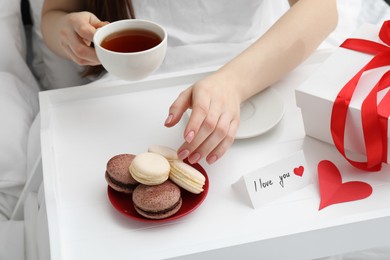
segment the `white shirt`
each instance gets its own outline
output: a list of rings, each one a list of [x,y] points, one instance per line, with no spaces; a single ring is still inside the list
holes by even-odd
[[[157,73],[167,72],[222,65],[238,54],[247,47],[269,28],[273,23],[288,7],[288,0],[133,0],[135,18],[151,20],[160,24],[165,27],[168,33],[168,46],[167,55],[163,64]]]

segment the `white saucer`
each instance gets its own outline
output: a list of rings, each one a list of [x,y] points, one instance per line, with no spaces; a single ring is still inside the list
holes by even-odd
[[[284,108],[284,103],[282,98],[276,91],[271,88],[268,88],[263,91],[257,94],[246,101],[241,105],[240,120],[240,125],[236,135],[236,139],[241,139],[254,137],[262,134],[270,130],[279,123],[283,116],[285,111]]]
[[[283,99],[281,97],[276,91],[271,88],[268,88],[252,97],[246,101],[241,105],[240,118],[240,125],[236,135],[235,139],[242,139],[254,137],[262,134],[270,130],[278,124],[282,118],[285,112]],[[187,121],[191,113],[191,110],[187,110]]]

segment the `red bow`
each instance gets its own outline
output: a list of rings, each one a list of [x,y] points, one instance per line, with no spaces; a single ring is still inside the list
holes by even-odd
[[[376,171],[380,170],[382,161],[387,161],[387,119],[390,113],[390,98],[388,94],[384,97],[379,105],[377,105],[377,93],[382,90],[390,86],[390,71],[387,71],[375,85],[363,102],[361,112],[362,124],[367,158],[366,162],[360,162],[349,159],[346,155],[344,146],[345,128],[348,109],[352,96],[360,79],[364,72],[381,67],[390,65],[390,20],[384,22],[379,33],[379,37],[385,44],[375,42],[363,39],[349,38],[340,46],[342,47],[374,55],[374,56],[340,91],[333,105],[331,120],[331,133],[335,145],[342,155],[354,166],[360,169],[368,171]],[[377,113],[379,112],[383,118]]]

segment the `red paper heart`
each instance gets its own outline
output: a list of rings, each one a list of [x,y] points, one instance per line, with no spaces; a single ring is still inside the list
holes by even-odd
[[[296,168],[295,167],[293,171],[295,175],[302,177],[300,176],[302,176],[304,171],[304,167],[302,166],[300,166]]]
[[[366,198],[371,195],[372,191],[372,187],[367,183],[358,181],[354,181],[342,183],[342,179],[340,173],[338,169],[332,162],[326,160],[322,160],[318,165],[318,177],[320,192],[321,201],[320,203],[319,210],[333,204],[345,202],[354,201]]]

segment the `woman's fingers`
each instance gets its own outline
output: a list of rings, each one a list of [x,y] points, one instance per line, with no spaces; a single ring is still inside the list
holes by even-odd
[[[209,163],[213,163],[223,155],[232,144],[239,125],[239,112],[240,108],[238,102],[236,103],[233,98],[229,103],[226,98],[221,95],[207,95],[204,93],[198,96],[193,92],[193,110],[185,130],[185,142],[178,150],[178,155],[180,159],[188,158],[190,163],[195,163],[206,156]]]
[[[209,116],[204,121],[198,133],[191,143],[185,142],[178,150],[179,158],[183,159],[188,157],[189,163],[196,163],[205,156],[208,163],[212,163],[223,156],[223,155],[234,142],[234,138],[238,128],[239,123],[239,119],[235,118],[229,113],[218,114],[218,118],[214,118]]]
[[[191,108],[192,96],[192,88],[190,87],[185,90],[179,94],[179,95],[176,99],[172,104],[169,109],[168,117],[166,119],[164,125],[168,127],[171,127],[177,124],[180,120],[183,114],[187,109]]]
[[[238,128],[240,117],[240,83],[230,79],[223,73],[215,73],[199,81],[181,93],[178,98],[174,101],[169,110],[169,115],[165,122],[165,126],[170,127],[176,125],[180,120],[183,114],[188,108],[192,108],[192,112],[184,131],[184,143],[178,150],[178,158],[183,159],[188,158],[190,163],[195,163],[205,157],[208,163],[212,163],[219,159],[228,149],[232,144]]]
[[[68,15],[67,24],[61,31],[61,44],[69,57],[76,63],[80,65],[91,65],[93,66],[101,64],[97,57],[95,50],[91,45],[95,33],[98,28],[103,26],[109,22],[101,22],[96,16],[91,13],[87,12],[81,12],[77,13],[73,13]]]
[[[63,42],[63,44],[62,45],[65,51],[72,60],[79,65],[89,65],[93,66],[101,64],[97,57],[94,48],[87,46],[81,39],[74,37],[75,38],[67,42]]]
[[[187,156],[203,144],[208,137],[213,133],[220,119],[221,115],[221,110],[222,108],[220,104],[216,102],[205,101],[201,98],[197,98],[199,99],[194,102],[194,107],[187,125],[184,138],[186,142],[183,146],[183,149],[179,149],[179,154],[179,158],[184,159],[183,157],[187,154]],[[180,152],[186,150],[187,152],[180,153]],[[196,155],[192,156],[196,158]]]
[[[231,121],[229,129],[226,135],[218,145],[210,152],[205,152],[206,160],[209,164],[211,164],[215,162],[225,154],[234,142],[236,134],[238,130],[239,124],[239,120],[234,120],[232,121]]]

